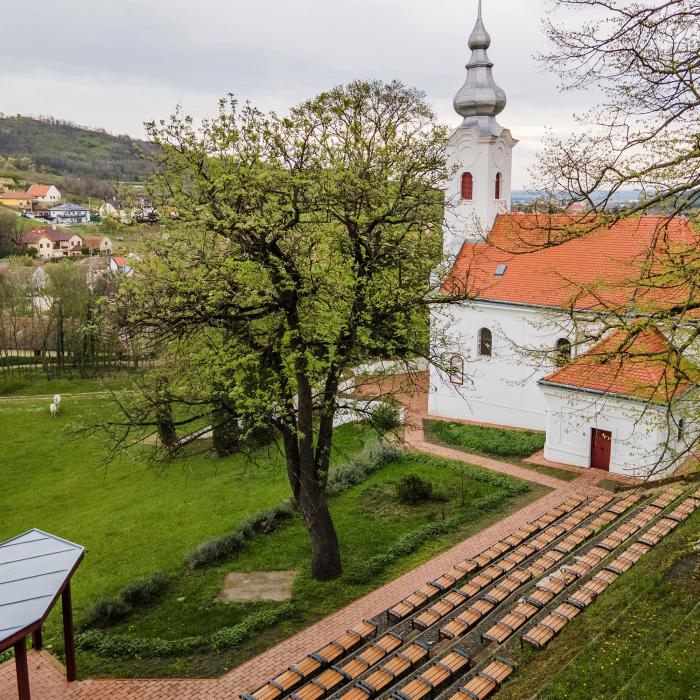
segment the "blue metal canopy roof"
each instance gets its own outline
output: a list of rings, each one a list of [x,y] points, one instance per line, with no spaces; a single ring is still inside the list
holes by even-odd
[[[6,648],[42,624],[85,554],[83,547],[37,529],[33,529],[0,544],[0,650]]]

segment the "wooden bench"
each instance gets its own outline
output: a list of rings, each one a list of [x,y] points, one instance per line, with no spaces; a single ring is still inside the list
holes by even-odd
[[[399,681],[413,669],[425,662],[430,654],[427,646],[418,642],[413,642],[401,652],[387,661],[361,681],[353,687],[359,687],[365,693],[367,698],[374,697],[382,692],[391,685]]]
[[[608,554],[607,552],[602,556],[597,552],[590,551],[583,555],[574,556],[574,560],[582,562],[590,566],[591,568],[599,564],[602,559]]]
[[[335,668],[330,668],[323,671],[317,678],[313,679],[300,689],[290,696],[295,700],[319,700],[326,697],[350,680],[350,679]]]
[[[471,605],[464,611],[440,630],[439,635],[440,638],[453,639],[464,634],[476,625],[484,616],[492,611],[495,606],[489,601],[482,598]]]
[[[544,618],[529,631],[521,637],[521,643],[526,642],[538,649],[542,649],[581,611],[576,607],[565,603],[557,607],[557,608]]]
[[[465,602],[470,597],[464,592],[457,590],[449,593],[442,599],[438,601],[422,612],[414,619],[412,624],[414,628],[423,629],[427,628],[451,612],[457,607]]]
[[[491,602],[495,605],[499,604],[519,588],[523,585],[518,579],[509,576],[500,581],[496,586],[483,596],[485,600]]]
[[[495,657],[493,661],[490,663],[465,685],[459,688],[457,692],[450,696],[449,700],[484,700],[500,687],[503,682],[513,673],[513,666],[505,660]]]
[[[617,573],[604,569],[595,574],[592,580],[600,580],[604,582],[609,585],[619,577]]]
[[[402,620],[424,605],[441,592],[441,589],[437,586],[428,583],[395,605],[387,611],[387,616],[388,620],[397,622]]]
[[[597,532],[615,520],[617,516],[614,514],[606,511],[595,517],[589,526]]]
[[[402,645],[403,641],[401,637],[393,633],[388,633],[382,637],[363,651],[352,657],[338,666],[338,670],[352,680],[356,678],[370,668],[375,665]]]
[[[584,609],[594,602],[597,596],[591,588],[587,588],[583,586],[573,594],[566,600],[567,603],[576,607],[582,610]]]
[[[391,697],[401,700],[421,700],[434,697],[441,688],[457,674],[466,671],[471,664],[471,656],[459,649],[455,648],[439,661],[433,662],[428,668],[402,688],[391,693]]]
[[[540,609],[549,603],[554,599],[555,595],[552,591],[537,586],[524,600]]]
[[[539,608],[531,603],[523,601],[519,604],[502,618],[485,633],[482,636],[482,641],[486,641],[501,644],[538,612]]]
[[[616,559],[605,567],[607,570],[620,575],[627,571],[634,564],[630,559],[619,556]]]
[[[583,562],[578,561],[573,564],[562,567],[563,571],[570,573],[574,575],[578,578],[580,578],[589,572],[592,567],[587,564]]]

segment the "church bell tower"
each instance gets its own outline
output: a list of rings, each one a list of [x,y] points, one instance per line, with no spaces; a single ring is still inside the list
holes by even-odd
[[[457,255],[463,243],[482,241],[491,229],[498,214],[511,212],[511,192],[512,150],[517,143],[508,129],[503,128],[495,119],[506,107],[506,93],[496,84],[492,72],[493,66],[486,52],[492,42],[482,20],[481,0],[479,0],[478,17],[468,43],[471,53],[465,82],[454,98],[454,108],[463,119],[462,123],[449,134],[447,142],[447,162],[449,173],[447,188],[447,202],[443,234],[443,250],[448,257]]]

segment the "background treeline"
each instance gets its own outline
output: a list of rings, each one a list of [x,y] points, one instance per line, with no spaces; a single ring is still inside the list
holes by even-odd
[[[65,177],[98,180],[136,182],[144,181],[151,174],[151,164],[140,157],[140,151],[147,151],[153,147],[145,142],[123,135],[119,136],[110,134],[103,130],[91,129],[50,117],[32,118],[20,116],[5,116],[0,114],[0,169],[10,176],[13,171],[27,172],[32,169]]]
[[[83,376],[92,376],[128,367],[139,367],[142,361],[141,346],[137,338],[124,334],[122,314],[113,299],[115,280],[106,270],[98,269],[66,259],[40,267],[32,266],[27,259],[18,258],[0,272],[0,372],[20,374],[42,370],[50,379],[65,371],[76,370]]]

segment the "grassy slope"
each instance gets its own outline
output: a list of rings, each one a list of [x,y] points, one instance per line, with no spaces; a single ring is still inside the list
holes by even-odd
[[[497,696],[498,700],[517,700],[524,698],[587,700],[595,699],[638,700],[661,698],[665,700],[684,700],[700,697],[700,555],[679,564],[678,560],[693,551],[693,543],[700,539],[700,511],[638,562],[635,567],[621,577],[591,606],[571,623],[544,652],[525,651],[518,660],[522,664],[513,679]]]
[[[541,433],[533,431],[513,430],[435,420],[424,421],[426,438],[430,441],[464,451],[514,462],[525,468],[566,481],[570,481],[578,477],[578,473],[562,469],[528,463],[522,459],[528,457],[543,448],[545,436]]]
[[[150,171],[150,165],[139,158],[137,148],[147,148],[146,143],[124,136],[115,136],[105,132],[63,123],[52,123],[27,117],[0,117],[0,156],[27,157],[41,170],[60,175],[123,181],[142,180]],[[44,178],[52,181],[56,178]]]
[[[138,635],[172,638],[209,632],[242,621],[251,611],[277,605],[270,603],[220,605],[212,601],[227,571],[292,570],[300,572],[293,589],[294,617],[256,635],[241,647],[220,653],[206,652],[175,658],[129,660],[101,658],[82,652],[79,665],[85,675],[142,676],[188,675],[193,676],[218,675],[390,580],[545,494],[549,490],[533,484],[529,493],[511,499],[507,505],[477,517],[468,524],[426,545],[387,569],[371,583],[352,584],[345,575],[336,581],[323,584],[312,580],[308,574],[309,564],[308,536],[301,519],[297,518],[272,535],[260,538],[232,561],[204,571],[181,576],[163,601],[151,609],[137,615],[114,630]],[[346,573],[371,556],[385,552],[399,537],[437,518],[448,517],[461,509],[461,477],[438,463],[407,457],[384,468],[364,483],[333,499],[331,508],[340,539]],[[413,507],[397,505],[390,485],[409,472],[430,480],[447,499]],[[466,478],[465,483],[466,501],[497,491],[500,487]]]
[[[258,452],[257,463],[242,455],[219,461],[201,455],[174,465],[162,474],[148,467],[142,455],[135,454],[133,461],[123,457],[108,467],[99,465],[105,452],[99,437],[73,439],[64,432],[68,425],[86,425],[107,409],[104,400],[64,399],[58,419],[50,419],[45,402],[0,403],[0,422],[4,443],[0,455],[0,541],[35,526],[87,546],[87,556],[75,579],[75,602],[78,620],[83,609],[98,597],[111,595],[135,579],[158,570],[173,570],[180,566],[186,553],[196,544],[235,527],[251,513],[278,503],[289,491],[281,455],[275,450]],[[358,450],[365,435],[357,427],[349,426],[338,432],[335,457],[342,460]]]

